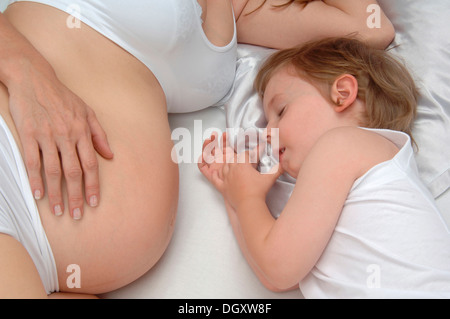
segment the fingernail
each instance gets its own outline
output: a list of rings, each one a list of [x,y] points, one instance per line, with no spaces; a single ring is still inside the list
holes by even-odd
[[[60,205],[56,205],[54,208],[54,212],[56,216],[61,216],[63,214],[62,211],[61,207]]]
[[[35,190],[34,194],[34,198],[37,200],[41,199],[41,191],[39,190]]]
[[[77,208],[73,210],[73,219],[76,220],[80,220],[81,218],[81,210],[78,208]]]
[[[89,203],[91,207],[96,207],[98,204],[98,199],[96,195],[94,195],[90,197]]]

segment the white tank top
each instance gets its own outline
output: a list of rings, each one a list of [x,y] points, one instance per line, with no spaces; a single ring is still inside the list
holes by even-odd
[[[419,179],[409,136],[403,133],[386,130],[372,130],[394,142],[400,149],[397,155],[391,160],[375,166],[355,182],[350,192],[335,230],[325,251],[315,266],[306,278],[300,282],[300,288],[305,297],[310,298],[429,298],[450,297],[450,233],[430,194]]]
[[[189,112],[199,110],[215,104],[225,96],[232,87],[235,73],[237,54],[236,25],[232,41],[224,47],[219,47],[212,44],[204,33],[201,19],[202,9],[196,0],[61,0],[10,0],[10,3],[21,1],[30,1],[49,5],[68,13],[73,16],[67,18],[68,27],[76,27],[77,18],[122,47],[136,57],[150,69],[159,81],[165,93],[169,112]]]

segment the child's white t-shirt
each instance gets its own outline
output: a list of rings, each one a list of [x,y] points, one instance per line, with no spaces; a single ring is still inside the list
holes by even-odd
[[[434,202],[433,198],[419,178],[409,136],[395,130],[371,130],[390,140],[401,149],[393,159],[376,165],[354,183],[330,241],[319,260],[310,273],[300,283],[300,288],[305,298],[450,298],[450,233]]]

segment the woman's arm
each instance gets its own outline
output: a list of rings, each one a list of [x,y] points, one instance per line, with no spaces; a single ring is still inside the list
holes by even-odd
[[[19,134],[23,148],[24,161],[28,172],[31,188],[36,199],[43,198],[45,189],[40,167],[43,167],[49,200],[54,213],[58,215],[64,211],[64,204],[61,189],[61,180],[64,173],[67,184],[69,207],[71,214],[78,208],[82,215],[85,195],[88,205],[97,206],[99,199],[99,182],[97,160],[95,150],[104,157],[110,159],[113,155],[108,145],[106,135],[92,110],[86,104],[59,81],[52,67],[32,45],[12,26],[4,15],[0,13],[0,80],[8,89],[10,103],[9,108]]]
[[[294,2],[290,5],[277,8],[272,7],[288,2],[284,0],[267,0],[264,4],[264,0],[233,0],[233,4],[237,11],[237,29],[239,42],[281,49],[295,46],[308,41],[327,37],[346,36],[357,33],[359,38],[373,46],[382,49],[386,48],[392,41],[395,34],[393,25],[379,7],[376,0],[334,0],[312,1],[306,3]],[[263,3],[262,7],[258,8]]]

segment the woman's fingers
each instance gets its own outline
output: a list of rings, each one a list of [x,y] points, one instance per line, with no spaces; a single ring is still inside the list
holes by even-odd
[[[49,204],[52,211],[56,216],[61,216],[64,211],[64,203],[62,195],[61,187],[62,175],[62,170],[61,163],[58,150],[52,140],[41,146],[42,152],[44,171],[47,187],[47,195],[49,200]]]
[[[41,161],[39,147],[38,143],[33,139],[28,138],[21,138],[24,142],[22,143],[23,147],[24,157],[24,163],[27,170],[28,175],[31,189],[34,197],[37,200],[41,199],[44,195],[45,192],[41,172]]]
[[[61,158],[62,166],[66,183],[68,198],[68,202],[69,212],[73,219],[77,220],[81,219],[83,213],[83,209],[84,201],[82,179],[83,181],[83,173],[81,165],[78,157],[78,153],[75,145],[71,143],[66,144],[61,146]]]
[[[85,102],[58,80],[50,66],[46,68],[32,68],[23,74],[25,78],[18,83],[12,82],[8,87],[10,112],[15,123],[23,146],[24,160],[33,194],[36,199],[44,198],[44,191],[48,195],[51,208],[56,215],[60,215],[64,210],[64,206],[69,207],[70,213],[75,219],[80,219],[83,213],[84,197],[90,206],[97,206],[99,201],[99,171],[97,159],[97,153],[106,159],[113,159],[113,153],[109,145],[107,136],[94,112]],[[65,193],[63,186],[63,179],[66,185],[68,204],[64,205]]]
[[[90,146],[95,148],[96,151],[103,157],[107,159],[112,159],[114,155],[108,142],[106,133],[101,126],[94,112],[87,106],[87,121],[90,129],[90,133],[92,136],[92,143]]]
[[[87,124],[82,121],[75,121],[67,125],[61,124],[58,126],[53,126],[52,129],[41,131],[49,133],[39,135],[41,148],[43,156],[44,173],[47,183],[47,191],[50,205],[55,215],[61,215],[64,210],[62,191],[62,179],[64,176],[67,196],[69,212],[73,219],[78,220],[82,218],[83,214],[84,200],[85,196],[89,205],[94,207],[98,205],[99,195],[99,181],[98,164],[89,129]]]
[[[99,173],[99,167],[97,157],[93,147],[91,139],[87,138],[83,138],[78,144],[78,153],[81,165],[83,171],[84,183],[84,191],[86,200],[88,205],[92,207],[96,207],[99,203],[100,196]]]

